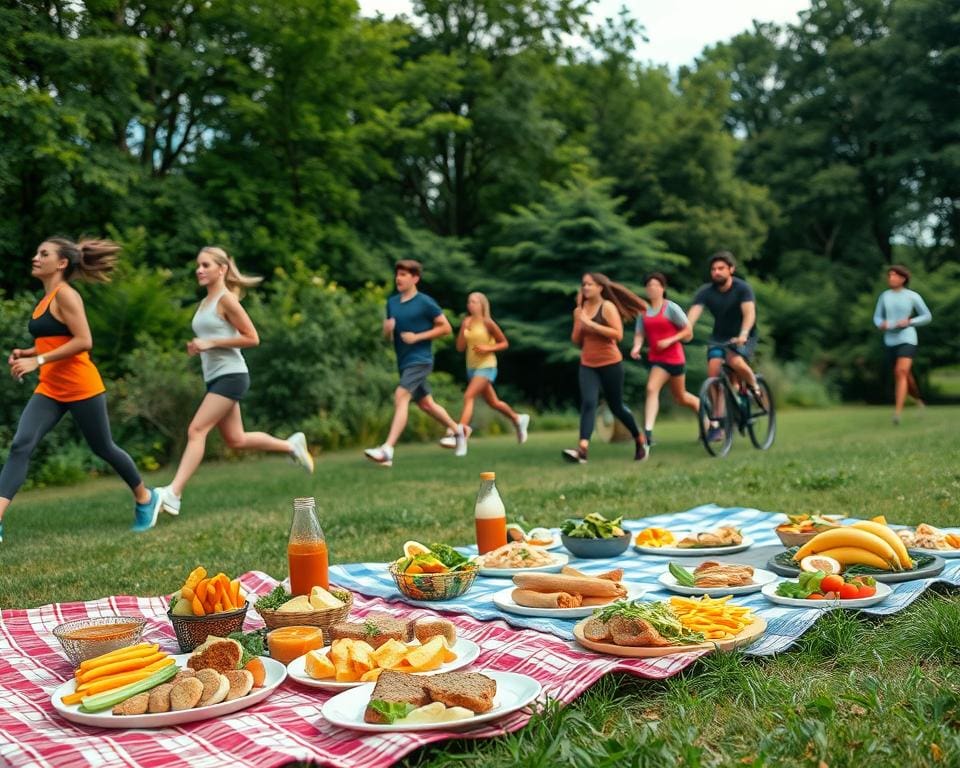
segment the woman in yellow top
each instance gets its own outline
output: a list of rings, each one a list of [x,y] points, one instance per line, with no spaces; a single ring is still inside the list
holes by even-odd
[[[466,364],[468,384],[464,394],[464,405],[458,423],[463,426],[465,435],[469,437],[472,430],[469,424],[473,416],[474,402],[477,397],[483,397],[489,406],[511,419],[520,443],[526,443],[530,418],[529,414],[518,414],[506,403],[498,398],[493,384],[498,374],[496,352],[507,349],[509,344],[501,329],[491,317],[489,301],[483,293],[473,292],[468,295],[467,304],[468,314],[461,325],[456,342],[457,351],[466,353]],[[455,448],[455,439],[451,433],[440,441],[444,447]]]

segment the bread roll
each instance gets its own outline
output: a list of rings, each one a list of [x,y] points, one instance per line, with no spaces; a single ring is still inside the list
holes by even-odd
[[[535,608],[573,608],[580,607],[582,603],[582,597],[577,594],[571,594],[564,592],[542,592],[526,589],[514,589],[510,596],[517,605]]]

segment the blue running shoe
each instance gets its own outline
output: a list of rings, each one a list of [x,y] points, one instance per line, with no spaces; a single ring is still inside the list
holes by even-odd
[[[139,503],[135,504],[135,521],[130,530],[138,533],[146,531],[155,526],[161,506],[161,496],[156,489],[150,489],[150,499],[146,502],[142,504]]]
[[[722,442],[724,439],[724,430],[719,427],[711,427],[708,431],[707,438],[708,442]]]
[[[2,543],[3,539],[3,526],[1,521],[0,523],[0,543]]]

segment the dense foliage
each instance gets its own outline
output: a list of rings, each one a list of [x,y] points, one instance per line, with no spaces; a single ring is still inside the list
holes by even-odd
[[[888,262],[907,262],[936,319],[922,334],[918,373],[957,361],[960,339],[948,330],[960,307],[957,258],[960,217],[960,14],[953,0],[813,0],[794,25],[762,24],[709,48],[679,73],[641,63],[642,17],[592,21],[589,0],[415,0],[411,18],[363,18],[352,0],[278,0],[267,7],[249,0],[48,2],[23,0],[0,8],[0,278],[5,344],[22,338],[31,285],[26,262],[44,236],[107,233],[127,245],[125,266],[112,286],[86,291],[101,369],[113,382],[115,406],[139,441],[138,455],[162,462],[175,449],[184,416],[176,405],[200,389],[182,352],[194,300],[189,264],[201,244],[220,243],[268,283],[248,302],[265,343],[249,355],[256,376],[248,416],[267,429],[307,426],[312,438],[331,446],[376,433],[389,407],[393,363],[376,330],[393,259],[412,256],[427,264],[424,288],[458,316],[470,289],[486,290],[512,344],[502,363],[510,395],[543,407],[570,404],[576,393],[567,333],[578,274],[596,268],[639,290],[643,272],[655,267],[670,275],[674,298],[686,301],[705,276],[705,256],[721,248],[735,251],[758,294],[765,366],[801,404],[837,397],[877,400],[884,395],[879,336],[869,320]],[[14,386],[5,401],[0,437],[6,445],[25,387]],[[459,378],[463,362],[448,345],[439,352],[438,367]],[[628,393],[636,401],[643,377],[635,367],[628,374]],[[699,340],[689,349],[695,378],[703,363]]]

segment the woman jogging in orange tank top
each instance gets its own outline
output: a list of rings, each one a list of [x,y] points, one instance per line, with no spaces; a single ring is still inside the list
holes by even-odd
[[[155,518],[160,496],[145,487],[131,457],[113,442],[107,414],[105,390],[101,377],[89,354],[93,342],[81,295],[68,283],[75,279],[107,283],[120,249],[118,244],[104,240],[83,240],[79,244],[58,236],[42,242],[32,260],[32,275],[43,283],[44,296],[33,312],[27,328],[35,340],[32,348],[12,350],[8,359],[11,375],[20,380],[38,370],[39,383],[24,409],[6,462],[0,472],[0,542],[3,535],[2,519],[14,496],[25,480],[30,457],[43,437],[69,412],[94,453],[113,467],[132,490],[135,500],[133,531],[139,532],[147,529],[146,521]]]

